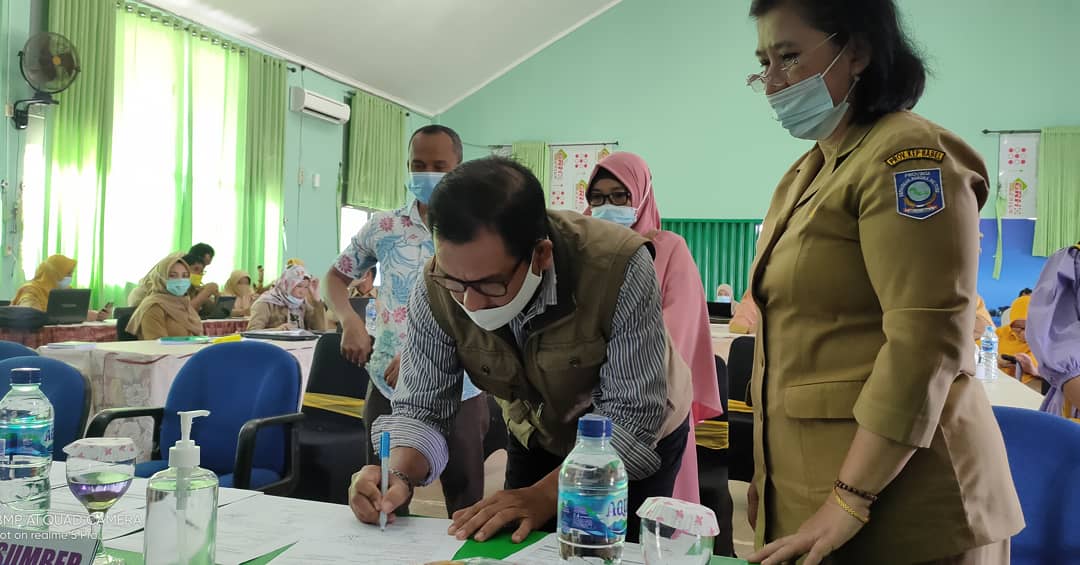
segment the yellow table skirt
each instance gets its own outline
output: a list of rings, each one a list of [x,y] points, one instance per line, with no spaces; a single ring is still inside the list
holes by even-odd
[[[337,395],[317,393],[305,393],[302,406],[325,410],[335,413],[362,419],[363,410],[365,402],[364,400],[351,397]]]
[[[719,450],[727,449],[729,446],[729,423],[722,421],[706,420],[695,424],[694,431],[697,445],[708,449]]]

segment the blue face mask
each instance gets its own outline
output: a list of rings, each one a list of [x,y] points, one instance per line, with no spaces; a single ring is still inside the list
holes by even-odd
[[[441,172],[414,172],[410,174],[410,179],[408,189],[421,204],[428,204],[435,188],[445,175],[447,173]]]
[[[718,296],[716,300],[717,303],[731,303],[733,299],[729,296],[724,295],[726,296]]]
[[[776,114],[776,118],[789,133],[796,138],[816,141],[826,138],[833,133],[849,108],[847,99],[857,82],[856,78],[843,101],[835,105],[823,76],[829,71],[846,48],[846,45],[823,73],[816,74],[767,97],[768,102]]]
[[[296,297],[290,294],[284,296],[288,302],[294,307],[299,307],[304,303],[304,299]]]
[[[169,293],[175,296],[182,296],[187,293],[191,285],[190,279],[186,278],[179,278],[177,279],[168,279],[166,282],[166,288]]]
[[[605,204],[591,209],[592,216],[601,219],[613,222],[628,227],[633,226],[637,219],[637,212],[636,208],[629,206],[617,206],[609,204]]]

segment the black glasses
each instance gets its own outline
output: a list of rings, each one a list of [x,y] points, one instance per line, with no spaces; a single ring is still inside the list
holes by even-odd
[[[618,206],[625,206],[631,203],[631,193],[627,191],[620,191],[609,194],[604,194],[594,191],[589,191],[586,195],[586,200],[591,207],[603,206],[605,202],[609,202],[613,205]]]
[[[453,293],[464,293],[468,288],[480,294],[492,298],[499,298],[508,294],[507,281],[493,281],[489,280],[473,281],[463,281],[445,274],[438,274],[434,272],[435,265],[433,260],[432,266],[427,275],[435,283]],[[519,259],[508,279],[512,278],[525,259]]]

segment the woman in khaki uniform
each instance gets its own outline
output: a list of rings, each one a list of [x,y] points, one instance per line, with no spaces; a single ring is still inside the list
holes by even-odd
[[[296,264],[288,267],[270,290],[260,295],[251,308],[251,315],[247,330],[259,330],[263,329],[278,330],[301,329],[326,330],[326,309],[318,293],[319,281],[308,274],[302,265]]]
[[[164,337],[203,336],[203,326],[198,314],[192,306],[187,293],[190,287],[190,273],[188,265],[182,259],[183,253],[174,253],[161,260],[149,274],[144,278],[148,291],[133,314],[125,330],[143,340],[154,340]]]
[[[765,220],[752,273],[753,299],[760,310],[753,387],[756,474],[748,500],[760,550],[749,559],[771,565],[805,556],[805,564],[1009,563],[1009,538],[1024,526],[1001,435],[982,386],[974,379],[972,329],[975,313],[979,209],[987,199],[987,173],[979,156],[954,134],[909,111],[922,94],[926,72],[899,25],[893,0],[754,0],[750,13],[758,20],[760,73],[750,77],[749,85],[765,93],[781,124],[794,136],[818,142],[781,178]]]

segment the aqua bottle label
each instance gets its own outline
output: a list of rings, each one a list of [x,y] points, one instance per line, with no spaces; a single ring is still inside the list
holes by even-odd
[[[627,489],[625,485],[601,496],[587,495],[577,493],[559,492],[559,515],[558,526],[560,534],[586,536],[614,541],[625,536],[627,524]]]

